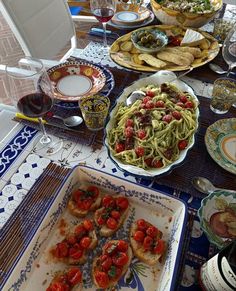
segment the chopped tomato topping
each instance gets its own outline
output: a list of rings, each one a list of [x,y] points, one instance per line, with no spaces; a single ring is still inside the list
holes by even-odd
[[[105,224],[105,219],[102,218],[102,216],[99,216],[97,220],[97,222],[100,226],[101,225]]]
[[[159,254],[163,254],[165,250],[165,242],[163,240],[159,239],[158,241],[157,239],[157,243],[153,250],[155,252],[153,253]]]
[[[82,273],[79,268],[75,267],[72,268],[68,270],[70,271],[67,272],[67,276],[68,280],[69,281],[71,286],[75,286],[76,284],[81,283],[82,279]]]
[[[112,210],[111,212],[111,216],[115,219],[119,219],[120,217],[120,212],[116,210]]]
[[[70,257],[76,260],[81,258],[83,254],[83,250],[81,249],[80,245],[76,243],[77,244],[72,245],[74,246],[70,248],[69,251],[69,257]]]
[[[104,271],[108,271],[110,268],[112,264],[112,258],[108,256],[107,257],[104,261],[103,259],[103,261],[101,265],[101,266]]]
[[[100,271],[96,271],[94,275],[95,279],[97,282],[99,286],[99,287],[103,288],[107,288],[107,287],[109,284],[109,278],[107,274],[107,273]]]
[[[80,242],[80,246],[85,249],[86,249],[90,246],[91,242],[91,238],[87,236],[86,236],[82,238]]]
[[[83,222],[83,227],[88,231],[94,230],[93,229],[93,224],[91,220],[89,219],[85,219]]]
[[[158,229],[154,226],[149,226],[146,231],[146,234],[153,238],[155,238],[156,237],[158,233]]]
[[[68,254],[68,244],[65,242],[61,242],[57,244],[56,248],[55,253],[54,255],[58,258],[63,258],[67,256]]]
[[[146,250],[150,250],[152,246],[153,242],[153,238],[149,236],[147,236],[144,238],[143,245],[144,249]]]
[[[145,220],[144,219],[140,219],[136,221],[138,229],[139,230],[146,231],[146,230],[148,226]]]
[[[113,218],[111,217],[109,217],[106,222],[107,227],[111,229],[116,229],[118,225],[117,221]]]
[[[102,201],[102,205],[105,207],[110,207],[114,206],[115,202],[113,197],[109,195],[108,195],[104,196],[104,197]]]
[[[127,209],[129,205],[129,202],[127,198],[123,197],[118,197],[116,200],[116,204],[119,208],[123,209]]]
[[[128,250],[128,243],[127,242],[123,240],[119,240],[117,247],[118,251],[125,252]]]
[[[49,287],[45,290],[48,291],[69,291],[70,289],[68,285],[62,282],[53,282],[55,283],[51,283]]]
[[[113,256],[112,260],[115,266],[117,266],[121,267],[125,265],[125,263],[126,265],[129,259],[128,256],[125,252],[119,252],[114,256]]]
[[[145,235],[143,231],[139,230],[134,233],[134,237],[133,237],[135,241],[142,242],[144,241]]]

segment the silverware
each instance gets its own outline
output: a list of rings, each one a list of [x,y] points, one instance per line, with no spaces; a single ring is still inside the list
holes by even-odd
[[[63,117],[56,115],[54,115],[51,117],[62,120],[65,126],[70,127],[75,127],[79,125],[83,122],[83,119],[79,116],[72,116],[65,118],[61,118]]]
[[[215,191],[220,190],[224,190],[230,192],[236,192],[236,191],[235,191],[228,189],[220,188],[216,187],[207,179],[203,177],[194,177],[191,182],[195,189],[196,189],[200,192],[204,193],[205,194],[209,194],[214,192]]]
[[[209,66],[210,69],[218,74],[224,74],[228,73],[228,72],[224,70],[218,65],[214,63],[210,63]],[[229,74],[232,74],[236,76],[236,73],[232,72],[229,72]]]

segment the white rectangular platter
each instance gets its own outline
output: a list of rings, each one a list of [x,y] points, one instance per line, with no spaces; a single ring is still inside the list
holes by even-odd
[[[129,199],[131,205],[128,217],[124,225],[115,234],[111,239],[123,239],[128,241],[129,235],[130,225],[139,218],[143,218],[159,228],[163,233],[163,238],[167,243],[167,251],[161,262],[156,267],[149,267],[134,257],[130,266],[123,278],[118,283],[117,290],[136,290],[161,291],[174,290],[177,280],[178,270],[180,263],[187,218],[187,208],[184,202],[172,196],[136,184],[128,181],[85,166],[78,166],[64,179],[64,183],[58,191],[54,201],[48,209],[45,209],[45,216],[40,225],[36,230],[32,225],[32,230],[35,234],[23,253],[19,253],[18,262],[12,272],[8,274],[8,278],[3,288],[7,290],[37,291],[46,290],[55,273],[60,270],[66,269],[66,265],[50,261],[48,254],[51,247],[63,239],[59,225],[72,226],[79,222],[79,219],[70,215],[66,208],[68,199],[73,191],[85,185],[96,185],[105,194],[118,195],[123,195]],[[96,290],[91,278],[91,265],[94,257],[101,253],[101,248],[107,239],[105,238],[99,238],[99,242],[97,248],[91,252],[86,263],[81,268],[83,275],[83,290]]]

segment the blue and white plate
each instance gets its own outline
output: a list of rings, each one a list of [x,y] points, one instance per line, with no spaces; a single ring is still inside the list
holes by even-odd
[[[109,70],[101,65],[97,64],[93,64],[93,66],[97,67],[102,71],[106,78],[106,82],[104,86],[99,93],[100,94],[104,96],[108,96],[114,87],[115,83],[113,75]],[[77,109],[79,108],[78,101],[74,102],[70,102],[58,101],[58,102],[54,104],[58,107],[66,109]],[[88,64],[90,64],[89,61]]]

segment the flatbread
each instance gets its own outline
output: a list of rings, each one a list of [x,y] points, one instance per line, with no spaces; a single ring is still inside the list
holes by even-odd
[[[164,62],[151,55],[147,54],[140,54],[139,57],[140,60],[144,61],[149,65],[158,69],[162,68],[166,66],[166,62]]]
[[[190,59],[176,53],[172,53],[164,50],[158,53],[157,52],[157,57],[161,60],[171,62],[180,66],[189,66],[192,62]]]

